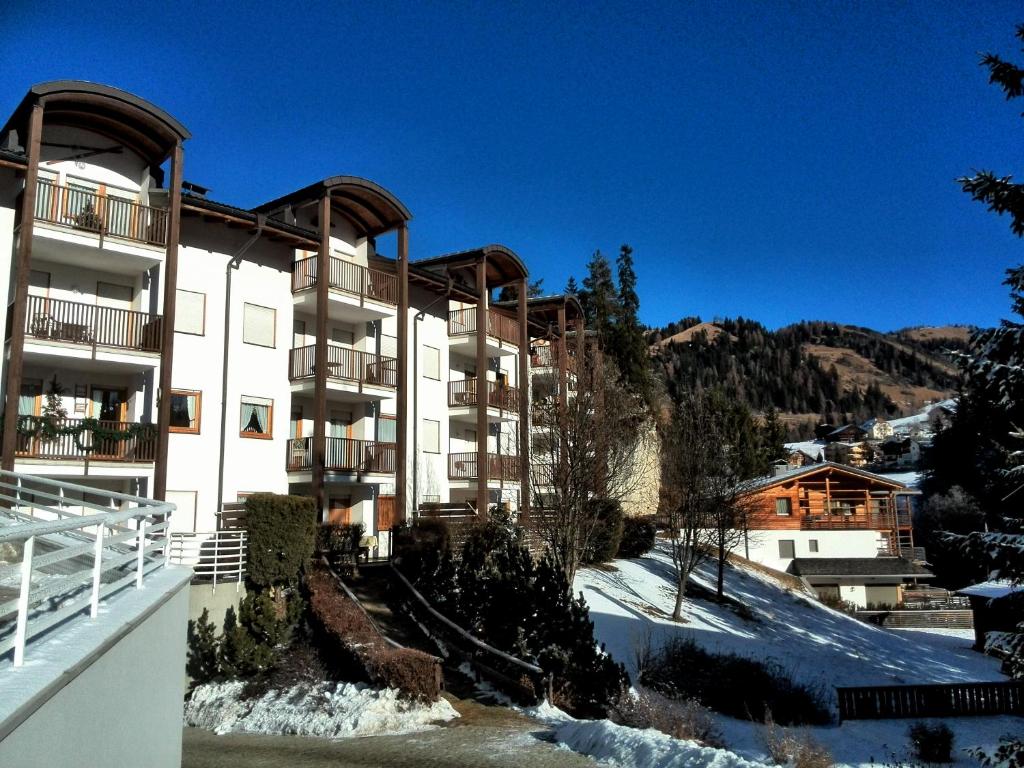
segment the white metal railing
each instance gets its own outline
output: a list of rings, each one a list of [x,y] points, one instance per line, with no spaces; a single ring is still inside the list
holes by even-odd
[[[245,530],[222,530],[215,532],[170,532],[169,537],[169,557],[171,563],[191,566],[194,573],[193,579],[205,582],[210,580],[215,588],[219,582],[234,582],[238,591],[245,576],[247,537]]]
[[[87,610],[91,619],[97,618],[100,601],[133,584],[140,589],[147,575],[167,563],[167,526],[174,504],[0,469],[0,657],[13,649],[13,665],[23,665],[27,645],[32,639]]]

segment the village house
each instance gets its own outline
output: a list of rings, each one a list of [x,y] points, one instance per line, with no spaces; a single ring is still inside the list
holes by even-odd
[[[925,553],[914,545],[910,502],[918,492],[894,480],[852,467],[829,462],[800,467],[778,468],[774,475],[756,480],[745,486],[742,493],[745,527],[743,539],[733,551],[770,568],[800,576],[821,595],[850,602],[862,608],[872,605],[895,605],[901,603],[904,587],[933,577],[923,564]]]

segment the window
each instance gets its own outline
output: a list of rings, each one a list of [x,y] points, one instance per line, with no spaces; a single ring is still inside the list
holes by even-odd
[[[206,294],[186,290],[176,289],[175,332],[199,335],[205,335],[205,318]]]
[[[792,506],[791,499],[787,497],[783,497],[781,498],[776,498],[775,501],[776,514],[779,516],[792,516]]]
[[[380,415],[378,423],[378,434],[377,438],[379,442],[392,443],[397,441],[397,420],[395,416]]]
[[[201,392],[197,391],[171,389],[170,418],[170,432],[198,434],[200,430],[201,402]]]
[[[352,330],[342,327],[333,327],[331,330],[331,343],[342,345],[350,347],[354,344],[354,333]]]
[[[293,339],[292,348],[299,348],[305,346],[306,324],[304,320],[298,319],[293,319]]]
[[[818,540],[811,539],[813,540],[809,540],[809,551],[812,553],[819,553],[819,547]]]
[[[240,416],[240,437],[268,439],[272,437],[273,399],[247,396],[242,396]]]
[[[398,356],[398,352],[397,337],[392,335],[382,334],[381,339],[381,353],[383,356],[395,358]]]
[[[423,351],[423,377],[435,380],[440,380],[440,349],[428,346],[424,346]]]
[[[440,453],[440,422],[428,419],[424,419],[422,423],[423,427],[422,432],[422,450],[427,453]]]
[[[276,309],[253,304],[245,303],[243,318],[243,342],[266,347],[275,347]]]
[[[795,540],[778,540],[779,552],[779,558],[795,558]]]

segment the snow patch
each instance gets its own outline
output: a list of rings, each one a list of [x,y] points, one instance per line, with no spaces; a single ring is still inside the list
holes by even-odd
[[[361,684],[324,682],[310,686],[300,685],[287,690],[273,690],[249,700],[241,697],[244,681],[198,685],[186,703],[184,717],[187,725],[208,729],[218,734],[241,732],[311,736],[334,738],[409,733],[434,729],[437,723],[451,720],[459,716],[449,702],[443,699],[428,705],[401,699],[395,689],[374,689]]]

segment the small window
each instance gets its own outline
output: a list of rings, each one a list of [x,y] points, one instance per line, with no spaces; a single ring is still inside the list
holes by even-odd
[[[398,350],[397,337],[392,335],[382,334],[381,339],[381,354],[386,357],[396,358],[398,355]]]
[[[819,545],[818,540],[813,540],[809,540],[809,551],[812,553],[819,553]]]
[[[175,389],[171,391],[170,418],[170,432],[198,434],[200,430],[201,402],[201,392]]]
[[[428,419],[424,419],[422,433],[422,450],[426,453],[440,453],[440,422]]]
[[[190,291],[177,288],[176,293],[175,322],[175,332],[197,335],[205,335],[205,317],[206,297],[204,293]]]
[[[423,374],[425,378],[436,380],[440,380],[440,349],[428,346],[424,346],[423,351]]]
[[[240,418],[240,437],[268,439],[272,436],[273,399],[248,396],[242,396]]]
[[[274,347],[276,336],[276,309],[253,304],[245,303],[243,319],[243,342],[266,347]]]
[[[354,333],[353,331],[343,327],[335,327],[331,329],[331,343],[338,344],[350,347],[354,344]]]
[[[779,558],[795,558],[795,540],[779,540],[778,544],[779,548]]]
[[[392,443],[397,441],[397,420],[395,416],[380,415],[378,425],[378,441],[386,443]]]
[[[775,499],[776,513],[779,516],[792,516],[792,506],[791,499],[787,497],[784,497]]]

